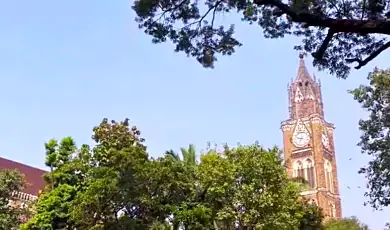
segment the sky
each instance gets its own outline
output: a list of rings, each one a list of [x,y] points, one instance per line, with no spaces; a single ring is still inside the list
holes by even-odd
[[[199,151],[207,147],[207,142],[219,144],[251,144],[257,141],[265,147],[282,146],[282,134],[279,123],[288,118],[287,83],[296,76],[299,61],[297,52],[291,48],[300,41],[291,37],[280,40],[266,40],[258,26],[245,24],[236,17],[226,14],[220,18],[223,22],[236,24],[236,35],[243,44],[232,57],[220,57],[214,69],[205,69],[193,59],[173,52],[173,46],[169,43],[154,45],[149,37],[136,27],[130,0],[102,1],[86,0],[82,1],[17,0],[13,1],[2,1],[0,9],[0,125],[0,136],[2,148],[0,156],[44,169],[44,143],[52,138],[60,139],[66,136],[72,136],[78,144],[91,143],[92,128],[104,118],[119,120],[127,118],[140,129],[147,142],[149,153],[157,158],[169,149],[177,150],[193,142]],[[306,60],[307,69],[321,79],[326,120],[335,124],[335,143],[343,213],[345,217],[356,216],[375,230],[383,229],[385,221],[389,221],[390,211],[375,212],[369,207],[364,207],[365,178],[356,171],[370,159],[361,153],[356,145],[359,140],[358,120],[367,116],[347,91],[367,82],[367,75],[375,66],[388,69],[390,55],[388,51],[359,71],[353,71],[347,80],[342,80],[312,67],[310,58]]]

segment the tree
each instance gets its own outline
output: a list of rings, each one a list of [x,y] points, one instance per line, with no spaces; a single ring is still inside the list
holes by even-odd
[[[298,185],[289,181],[286,174],[282,163],[280,151],[276,148],[267,150],[258,145],[253,145],[249,146],[240,146],[236,148],[230,149],[227,146],[222,153],[211,151],[201,157],[201,161],[198,170],[198,190],[201,191],[201,206],[197,205],[193,205],[193,207],[201,207],[204,213],[209,213],[210,217],[201,219],[208,224],[204,229],[210,229],[217,224],[220,229],[295,229],[300,227],[300,229],[321,229],[321,224],[322,216],[317,207],[308,204],[303,200],[300,199],[300,190]]]
[[[44,176],[47,183],[44,193],[39,196],[36,206],[36,214],[26,223],[21,228],[22,230],[33,229],[47,230],[56,229],[71,229],[74,227],[74,223],[70,219],[70,213],[71,203],[76,195],[77,191],[81,185],[81,179],[76,172],[80,169],[72,160],[71,156],[76,150],[76,146],[74,141],[71,137],[67,137],[62,140],[60,144],[55,140],[51,140],[45,144],[46,152],[46,165],[52,170]]]
[[[73,203],[73,207],[71,213],[72,219],[76,222],[78,227],[82,229],[128,229],[129,226],[142,226],[142,218],[144,210],[140,208],[139,203],[144,189],[147,185],[146,180],[150,179],[145,171],[147,171],[148,155],[146,151],[146,147],[143,145],[144,139],[140,137],[140,131],[134,126],[130,128],[128,118],[121,122],[111,121],[110,124],[106,118],[100,125],[94,128],[94,133],[92,137],[96,144],[87,155],[90,157],[86,165],[91,165],[87,172],[86,177],[83,182],[83,189],[79,191]],[[119,215],[120,211],[124,214]]]
[[[325,225],[325,230],[368,230],[368,226],[362,223],[355,217],[350,217],[352,218],[345,218],[338,220],[332,219],[334,220],[329,220]]]
[[[189,145],[188,149],[184,148],[185,147],[180,148],[181,152],[182,159],[180,159],[180,156],[172,150],[167,151],[166,150],[165,155],[173,157],[176,160],[181,160],[187,163],[188,164],[195,164],[197,163],[196,156],[196,152],[195,147],[193,144],[189,144]]]
[[[28,214],[28,210],[21,206],[16,203],[9,205],[11,201],[16,201],[17,198],[12,195],[16,192],[20,192],[25,186],[24,176],[17,171],[11,170],[0,170],[0,230],[17,230],[24,216]]]
[[[138,138],[139,132],[135,127],[129,128],[128,120],[118,123],[113,120],[110,124],[107,119],[103,119],[99,126],[94,128],[94,134],[92,138],[96,143],[95,147],[91,149],[88,145],[84,145],[78,150],[75,143],[71,137],[64,138],[58,146],[57,140],[52,140],[45,144],[46,150],[46,165],[51,168],[51,172],[44,176],[49,185],[38,199],[37,206],[37,214],[27,223],[22,226],[22,229],[68,229],[79,228],[85,225],[92,227],[99,227],[102,218],[106,222],[111,221],[111,215],[113,211],[110,207],[111,198],[117,194],[119,188],[114,186],[123,181],[118,181],[117,175],[123,171],[118,170],[129,161],[134,160],[120,150],[128,148],[141,149],[143,158],[147,160],[147,155],[144,154],[145,147],[141,144],[143,138]],[[132,178],[130,176],[124,185],[128,185]],[[137,161],[132,161],[133,164],[137,164]],[[129,169],[123,166],[123,170]]]
[[[288,2],[280,0],[255,0],[251,1],[233,0],[228,1],[222,0],[197,1],[193,0],[135,0],[133,7],[137,15],[136,20],[145,33],[152,36],[153,43],[161,43],[170,40],[175,46],[175,52],[182,52],[194,57],[205,67],[213,67],[218,55],[232,55],[241,44],[234,36],[234,25],[227,26],[216,22],[219,15],[236,11],[242,15],[242,20],[250,24],[257,24],[263,29],[263,33],[266,38],[282,38],[288,35],[302,37],[302,44],[295,46],[295,49],[311,53],[314,58],[314,65],[321,69],[328,69],[331,73],[343,78],[346,78],[350,70],[351,63],[356,62],[355,69],[359,69],[375,58],[382,52],[390,47],[390,41],[385,40],[390,34],[390,2],[386,0],[289,0]]]
[[[375,69],[368,77],[370,84],[369,86],[362,85],[350,92],[354,97],[369,114],[368,119],[359,121],[360,130],[363,132],[359,144],[362,148],[362,152],[372,156],[372,160],[370,160],[366,166],[360,169],[359,173],[364,174],[368,180],[367,186],[370,191],[366,194],[370,199],[369,203],[375,208],[379,208],[390,205],[390,131],[390,69],[384,70]]]
[[[110,124],[105,118],[100,125],[94,128],[93,138],[96,142],[94,147],[83,145],[79,150],[70,136],[58,143],[52,140],[46,144],[47,154],[47,165],[53,169],[45,177],[49,184],[37,201],[37,213],[29,222],[22,226],[22,230],[49,229],[81,229],[108,230],[143,229],[147,230],[160,229],[187,229],[212,229],[217,230],[262,228],[263,229],[321,229],[322,216],[317,207],[310,205],[299,197],[300,188],[298,184],[288,180],[281,162],[280,152],[276,149],[266,150],[257,145],[240,147],[233,149],[226,148],[224,152],[218,154],[213,150],[202,156],[199,163],[194,162],[195,150],[193,146],[182,150],[183,155],[188,156],[188,160],[179,160],[169,155],[155,159],[149,157],[138,129],[129,127],[128,120],[118,123],[113,120]]]

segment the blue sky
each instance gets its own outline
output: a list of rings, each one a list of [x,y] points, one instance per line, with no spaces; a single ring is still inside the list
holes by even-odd
[[[225,16],[220,20],[237,23],[237,35],[244,44],[233,57],[221,57],[214,70],[204,69],[193,59],[189,59],[183,54],[174,54],[172,44],[152,45],[148,36],[138,29],[135,23],[130,1],[101,1],[85,0],[51,1],[47,0],[25,1],[2,1],[0,9],[0,108],[0,138],[2,142],[1,156],[39,167],[44,167],[44,142],[51,138],[60,138],[70,135],[79,143],[89,143],[92,130],[104,117],[119,120],[127,117],[140,128],[147,142],[150,153],[154,156],[160,156],[167,148],[176,150],[193,142],[199,150],[204,149],[207,142],[235,144],[251,144],[257,140],[266,147],[282,146],[282,135],[279,122],[287,118],[287,82],[296,75],[298,64],[298,55],[292,48],[298,41],[292,37],[281,40],[265,40],[258,26],[250,26],[240,22],[236,17]],[[356,173],[359,167],[365,164],[368,158],[362,155],[356,144],[359,140],[358,120],[365,117],[365,113],[346,91],[366,82],[367,73],[375,66],[386,68],[390,59],[390,53],[386,52],[371,64],[359,71],[354,71],[347,80],[341,80],[312,68],[310,59],[306,61],[308,69],[322,80],[325,115],[328,121],[336,125],[336,147],[343,212],[344,216],[356,216],[376,230],[381,229],[390,215],[390,211],[375,212],[369,207],[363,207],[365,179]]]

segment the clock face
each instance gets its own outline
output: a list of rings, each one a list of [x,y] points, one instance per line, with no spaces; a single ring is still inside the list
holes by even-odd
[[[297,147],[302,147],[306,146],[309,142],[310,141],[310,137],[308,133],[306,132],[296,132],[298,133],[294,133],[292,140],[294,145]]]
[[[329,140],[326,134],[324,132],[322,135],[322,144],[327,148],[329,148]]]

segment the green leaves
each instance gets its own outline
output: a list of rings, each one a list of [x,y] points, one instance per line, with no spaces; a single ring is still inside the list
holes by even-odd
[[[375,208],[379,208],[383,206],[388,206],[390,202],[390,132],[389,134],[390,126],[390,70],[383,70],[375,69],[368,77],[370,84],[369,86],[362,86],[349,92],[355,97],[353,98],[361,104],[362,108],[368,111],[369,115],[367,120],[360,120],[359,123],[360,130],[363,132],[359,144],[362,148],[362,152],[372,156],[372,160],[368,162],[368,165],[362,168],[358,173],[365,174],[368,181],[367,185],[370,191],[366,194],[370,199],[370,204]]]
[[[265,150],[260,145],[242,146],[230,150],[227,146],[221,154],[212,149],[197,161],[195,148],[192,144],[188,148],[181,148],[182,161],[174,151],[167,152],[165,156],[155,159],[148,158],[148,154],[136,128],[129,129],[128,120],[118,123],[113,120],[110,124],[105,118],[100,125],[94,128],[93,139],[97,142],[93,149],[84,144],[80,149],[76,148],[75,143],[70,137],[64,138],[59,144],[53,139],[46,144],[47,164],[53,170],[45,176],[50,184],[38,200],[36,208],[36,215],[22,226],[22,230],[43,229],[97,229],[101,230],[120,229],[197,229],[202,230],[217,229],[221,230],[236,229],[309,229],[301,226],[320,226],[322,217],[317,208],[299,200],[299,186],[287,179],[278,148]]]
[[[36,207],[36,214],[27,223],[22,225],[21,230],[36,229],[44,230],[61,229],[72,229],[73,223],[69,220],[71,203],[77,191],[76,187],[65,184],[58,185],[59,186],[47,193],[42,194],[39,198]]]
[[[298,228],[307,210],[304,203],[298,202],[299,190],[297,186],[288,180],[281,162],[280,153],[277,148],[267,150],[257,145],[238,147],[234,149],[226,149],[224,153],[209,152],[201,157],[201,162],[199,166],[200,179],[199,184],[208,189],[204,196],[204,200],[209,206],[213,210],[216,220],[222,224],[221,229],[226,229],[222,226],[235,226],[238,222],[238,229],[244,228],[267,229],[291,229]],[[320,223],[322,218],[319,214],[316,220],[305,220],[311,223],[314,221]]]
[[[124,195],[121,189],[128,186],[126,191],[135,191],[131,184],[139,182],[135,179],[134,173],[138,168],[142,168],[142,163],[147,161],[147,154],[142,143],[143,139],[139,137],[140,133],[135,127],[128,129],[128,120],[118,123],[113,120],[110,124],[105,118],[100,125],[94,128],[94,134],[92,138],[96,141],[96,146],[92,149],[85,144],[78,150],[71,136],[61,140],[60,145],[56,140],[52,140],[45,144],[47,157],[46,164],[51,168],[51,172],[44,176],[49,184],[44,194],[39,197],[37,205],[37,214],[24,225],[22,229],[72,229],[76,227],[98,228],[112,222],[123,204]]]
[[[234,25],[230,25],[226,29],[223,25],[215,26],[215,15],[224,11],[228,12],[231,7],[226,5],[223,1],[207,1],[205,6],[210,7],[208,13],[211,13],[205,15],[201,14],[198,3],[185,0],[164,1],[148,0],[139,0],[134,2],[133,8],[137,14],[136,20],[139,24],[139,28],[143,28],[145,33],[153,36],[152,43],[159,43],[164,42],[170,39],[175,45],[175,52],[183,52],[189,56],[195,57],[197,61],[205,67],[214,68],[214,63],[217,59],[215,54],[230,55],[235,52],[235,47],[242,45],[233,37],[234,31]]]
[[[171,157],[176,160],[179,161],[181,160],[187,164],[192,165],[194,165],[198,163],[197,161],[197,157],[195,147],[193,144],[189,144],[189,145],[188,149],[183,147],[181,149],[180,147],[182,159],[180,158],[179,154],[176,153],[172,150],[167,151],[166,150],[165,155]]]
[[[45,144],[46,152],[46,165],[52,170],[44,176],[48,184],[43,194],[39,198],[36,205],[36,213],[27,223],[22,226],[23,230],[34,229],[50,230],[53,229],[71,229],[74,225],[70,218],[71,203],[76,195],[81,186],[83,176],[82,173],[85,166],[81,164],[79,160],[73,158],[77,151],[77,150],[74,140],[70,137],[66,137],[61,140],[60,144],[55,140],[51,140]]]
[[[29,215],[28,210],[16,204],[16,206],[10,206],[9,201],[13,199],[13,192],[19,192],[23,189],[25,185],[24,178],[21,174],[16,171],[10,170],[0,170],[0,230],[14,230],[18,229],[18,227],[24,215]]]
[[[350,217],[352,218],[345,218],[338,220],[332,220],[328,221],[325,225],[325,229],[328,230],[368,230],[368,226],[362,223],[357,219],[354,217]]]

